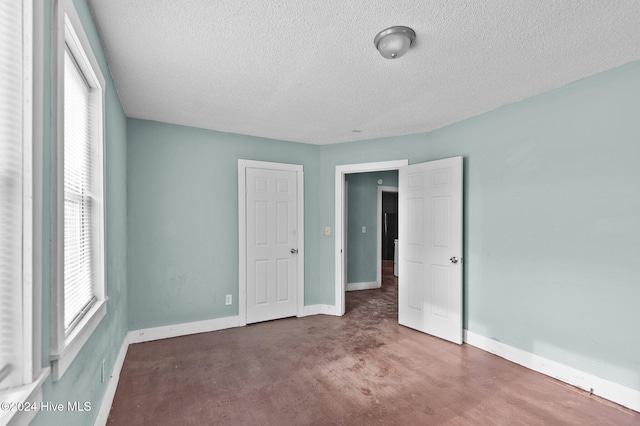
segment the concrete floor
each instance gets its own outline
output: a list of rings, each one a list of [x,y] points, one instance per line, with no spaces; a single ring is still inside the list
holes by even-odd
[[[347,313],[343,317],[319,316],[284,319],[233,329],[131,345],[124,364],[108,425],[441,425],[640,425],[640,414],[599,398],[468,345],[458,346],[398,325],[397,320],[397,283],[386,266],[382,289],[348,292],[346,298]]]

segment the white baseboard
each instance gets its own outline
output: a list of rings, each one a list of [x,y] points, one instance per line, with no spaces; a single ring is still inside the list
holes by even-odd
[[[303,307],[303,311],[301,315],[297,315],[300,317],[304,317],[309,316],[316,315],[320,314],[320,306],[322,306],[318,304],[316,305],[311,305],[305,306]]]
[[[326,305],[322,304],[321,306],[320,304],[320,314],[337,316],[336,309],[337,308],[333,305]]]
[[[240,326],[240,319],[237,315],[232,317],[227,317],[200,321],[163,326],[136,330],[128,332],[129,340],[131,344],[182,336],[221,330]]]
[[[106,425],[118,384],[120,375],[129,345],[129,334],[125,335],[125,336],[119,352],[114,364],[113,370],[110,376],[104,396],[97,416],[94,423],[94,426],[104,426]]]
[[[199,333],[215,331],[242,326],[246,325],[239,316],[234,316],[215,319],[186,323],[177,324],[130,331],[128,334],[128,342],[131,344],[176,337]],[[336,310],[334,305],[317,304],[317,305],[304,306],[301,317],[320,314],[331,315],[336,315]]]
[[[327,315],[336,315],[336,309],[334,305],[315,304],[317,305],[304,306],[304,309],[302,315],[298,315],[301,317],[322,314]]]
[[[367,282],[347,283],[346,286],[346,291],[350,291],[363,290],[380,288],[381,286],[380,282],[373,281],[375,282]]]
[[[464,330],[464,342],[523,366],[582,389],[636,411],[640,411],[640,391],[636,390],[585,372],[576,369],[546,358],[533,354],[466,330]]]

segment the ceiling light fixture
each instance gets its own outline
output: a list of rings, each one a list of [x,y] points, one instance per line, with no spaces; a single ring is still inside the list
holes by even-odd
[[[382,56],[388,59],[395,59],[400,57],[406,53],[415,40],[416,34],[411,28],[403,26],[394,26],[384,30],[377,34],[374,40],[374,44]]]

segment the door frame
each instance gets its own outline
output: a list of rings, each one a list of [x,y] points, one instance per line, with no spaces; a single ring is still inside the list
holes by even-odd
[[[238,262],[239,266],[238,295],[238,306],[239,326],[245,326],[247,322],[247,276],[246,272],[247,262],[246,207],[246,169],[251,168],[296,172],[297,201],[297,246],[298,250],[297,279],[297,311],[296,316],[302,316],[304,308],[304,260],[305,256],[304,243],[304,174],[302,165],[238,159],[238,241],[239,253]]]
[[[377,236],[378,234],[377,243],[377,271],[376,275],[377,285],[381,288],[382,280],[382,242],[381,238],[382,234],[382,202],[383,192],[392,193],[398,194],[399,189],[396,185],[395,187],[389,186],[378,186],[377,213]]]
[[[346,248],[345,243],[346,239],[345,228],[345,198],[344,183],[346,174],[396,170],[409,164],[408,159],[403,160],[397,160],[378,162],[341,165],[336,165],[335,176],[335,269],[335,315],[342,316],[345,312],[345,282]]]

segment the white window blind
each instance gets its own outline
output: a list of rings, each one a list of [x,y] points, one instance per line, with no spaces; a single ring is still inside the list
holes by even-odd
[[[22,358],[22,247],[23,207],[22,197],[23,185],[23,113],[23,57],[22,0],[3,0],[0,4],[0,240],[0,389],[16,386],[22,384],[21,362]]]
[[[65,49],[64,60],[64,327],[67,335],[96,301],[94,286],[98,245],[96,216],[93,210],[100,206],[98,185],[101,185],[94,166],[100,161],[94,141],[92,117],[96,115],[92,110],[91,93],[92,89],[69,49]]]

